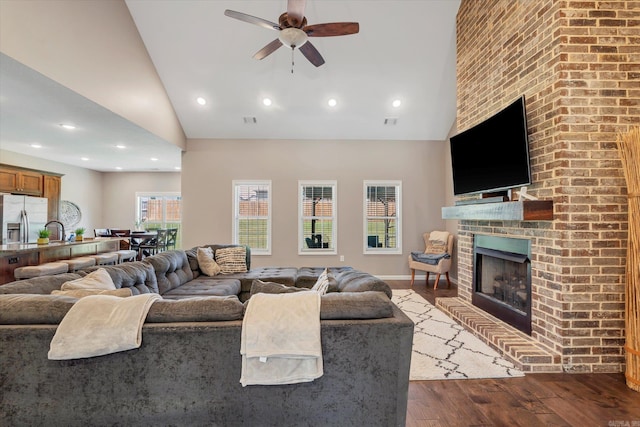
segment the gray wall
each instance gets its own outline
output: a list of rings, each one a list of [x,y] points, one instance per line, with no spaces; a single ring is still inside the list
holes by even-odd
[[[405,278],[409,273],[407,257],[412,250],[425,250],[421,235],[424,231],[445,228],[445,221],[441,219],[441,208],[446,202],[447,185],[445,173],[448,144],[444,141],[365,141],[213,140],[188,140],[182,163],[183,229],[183,248],[189,248],[201,244],[230,242],[232,238],[232,180],[237,179],[268,179],[272,181],[273,204],[272,255],[254,257],[252,264],[256,266],[311,266],[348,265],[388,278]],[[297,244],[298,209],[297,190],[298,180],[337,180],[338,187],[338,255],[298,255]],[[362,255],[363,204],[362,197],[363,180],[401,180],[403,195],[403,255]],[[338,261],[340,254],[345,256],[345,262]]]

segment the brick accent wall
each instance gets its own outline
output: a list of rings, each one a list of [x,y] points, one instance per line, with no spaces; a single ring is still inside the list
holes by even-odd
[[[473,235],[479,233],[531,238],[532,243],[532,292],[533,338],[562,354],[563,370],[571,372],[620,372],[624,366],[624,277],[627,237],[627,203],[625,182],[615,143],[617,133],[640,123],[640,1],[486,0],[462,0],[457,20],[458,130],[464,130],[503,108],[522,94],[526,96],[533,184],[528,192],[540,198],[554,200],[555,220],[543,222],[487,221],[460,221],[458,229],[459,297],[471,301]]]

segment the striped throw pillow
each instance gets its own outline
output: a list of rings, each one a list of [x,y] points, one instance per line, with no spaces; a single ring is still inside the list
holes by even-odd
[[[242,246],[235,247],[221,248],[216,250],[215,255],[215,260],[221,269],[221,273],[225,274],[247,272],[246,259],[246,248]]]

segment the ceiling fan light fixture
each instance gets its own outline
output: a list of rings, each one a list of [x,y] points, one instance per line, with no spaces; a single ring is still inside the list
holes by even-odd
[[[293,49],[298,48],[303,45],[308,41],[308,37],[306,33],[300,29],[296,28],[285,28],[280,31],[279,35],[279,39],[282,44]]]

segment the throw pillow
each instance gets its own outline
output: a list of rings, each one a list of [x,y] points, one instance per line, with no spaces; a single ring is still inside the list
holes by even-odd
[[[220,266],[222,274],[226,274],[247,272],[246,259],[246,248],[243,246],[238,246],[234,247],[230,247],[217,249],[215,253],[215,260]]]
[[[104,268],[100,268],[81,278],[63,283],[60,290],[85,289],[92,289],[113,290],[117,289],[109,273]]]
[[[429,239],[426,245],[425,254],[439,254],[447,252],[447,244],[449,233],[447,232],[442,232],[434,231],[429,234]]]
[[[250,296],[259,293],[267,293],[271,294],[288,293],[304,291],[308,291],[308,288],[299,288],[291,286],[287,286],[283,284],[272,282],[264,282],[260,280],[256,279],[253,280],[250,292]]]
[[[214,257],[213,250],[209,247],[197,247],[197,256],[198,264],[200,269],[205,275],[210,276],[214,276],[221,272],[221,267],[215,262]]]
[[[325,267],[325,270],[319,276],[317,281],[311,289],[312,291],[316,291],[322,295],[326,294],[329,286],[330,281],[329,280],[328,270]]]
[[[131,288],[122,288],[113,290],[91,289],[83,289],[61,290],[55,290],[50,293],[53,295],[64,295],[73,297],[78,298],[82,298],[91,295],[109,295],[119,297],[127,297],[132,296]]]

